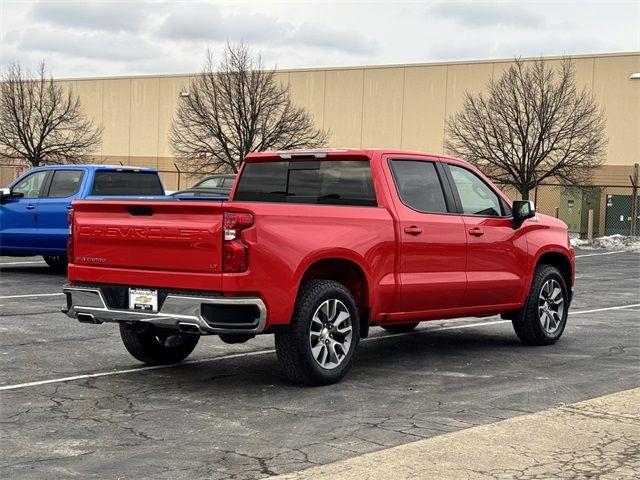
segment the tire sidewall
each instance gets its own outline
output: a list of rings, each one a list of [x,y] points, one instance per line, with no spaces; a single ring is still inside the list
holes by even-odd
[[[301,348],[300,352],[312,375],[324,383],[334,383],[341,379],[352,366],[360,339],[360,331],[359,318],[354,301],[349,292],[336,286],[327,289],[320,295],[309,298],[301,306],[297,320],[296,341]],[[345,358],[340,365],[332,369],[325,369],[318,364],[312,354],[309,337],[311,326],[311,319],[320,305],[328,299],[336,299],[342,302],[348,310],[352,320],[352,340]]]
[[[559,271],[552,266],[545,273],[536,279],[534,294],[530,300],[530,307],[534,316],[535,321],[533,326],[537,335],[541,338],[545,340],[545,343],[555,343],[562,335],[566,326],[568,315],[569,306],[568,299],[568,291],[563,278]],[[542,288],[547,281],[552,279],[556,280],[562,291],[564,305],[564,309],[559,328],[555,332],[551,333],[547,332],[542,326],[540,321],[538,303]]]

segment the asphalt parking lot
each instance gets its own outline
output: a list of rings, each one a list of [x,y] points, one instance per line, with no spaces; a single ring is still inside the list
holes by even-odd
[[[640,386],[640,254],[578,250],[575,298],[564,337],[553,347],[522,347],[509,323],[497,317],[425,323],[413,334],[392,335],[375,328],[370,338],[362,343],[354,368],[340,384],[318,388],[298,387],[284,380],[269,336],[241,345],[226,345],[214,337],[203,338],[187,363],[167,368],[145,368],[126,353],[115,325],[87,325],[74,322],[59,312],[64,297],[59,292],[65,276],[55,274],[36,258],[0,258],[0,474],[3,478],[190,479],[251,479],[296,471],[427,438]]]

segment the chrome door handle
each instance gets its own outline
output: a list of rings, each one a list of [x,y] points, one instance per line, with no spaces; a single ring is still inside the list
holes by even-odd
[[[483,235],[484,233],[485,232],[481,229],[477,227],[476,228],[470,229],[469,232],[470,235],[478,237]]]
[[[35,206],[30,204],[31,205],[28,205],[24,208],[27,210],[34,210],[36,207]]]
[[[410,227],[405,227],[404,230],[405,233],[411,235],[418,235],[422,233],[422,228],[415,226],[408,226]]]

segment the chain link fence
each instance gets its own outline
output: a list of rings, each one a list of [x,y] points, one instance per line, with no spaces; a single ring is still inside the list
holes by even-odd
[[[631,186],[609,185],[594,185],[572,186],[556,184],[540,184],[530,194],[530,199],[534,201],[538,212],[558,218],[567,224],[571,236],[582,239],[606,236],[617,234],[635,236],[640,235],[640,207],[636,206],[636,221],[633,223],[633,195],[636,194],[636,205],[640,205],[638,191]],[[520,194],[508,185],[498,185],[512,200],[518,199]]]
[[[572,237],[586,239],[618,234],[636,236],[640,236],[640,200],[637,189],[633,189],[629,180],[629,185],[594,185],[572,186],[556,184],[541,184],[529,194],[538,212],[558,218],[566,223]],[[172,169],[160,169],[159,173],[166,189],[172,191],[188,188],[201,179],[202,175],[194,175],[190,172],[180,170],[176,167]],[[0,169],[0,185],[5,186],[29,168],[25,165],[15,164],[1,164]],[[510,185],[497,185],[513,200],[520,198],[518,192]],[[634,204],[633,200],[634,192],[636,196],[636,222],[633,221]]]

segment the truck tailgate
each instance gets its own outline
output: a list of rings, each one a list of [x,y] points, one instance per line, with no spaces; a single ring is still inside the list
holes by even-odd
[[[74,218],[73,231],[73,255],[69,271],[69,279],[75,282],[92,282],[130,284],[129,278],[135,278],[138,285],[209,290],[219,290],[222,276],[222,202],[148,201],[77,201],[73,203]]]

